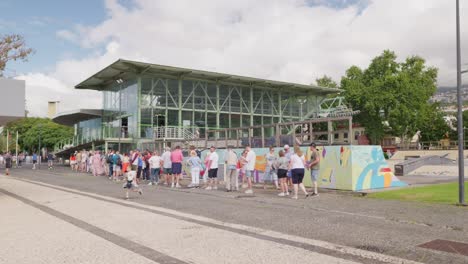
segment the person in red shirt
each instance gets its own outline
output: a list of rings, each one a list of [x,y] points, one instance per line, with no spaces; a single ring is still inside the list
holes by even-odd
[[[179,180],[182,172],[182,167],[183,155],[180,146],[176,146],[176,148],[172,151],[171,155],[172,169],[172,184],[171,186],[173,189],[174,185],[174,179],[176,183],[175,188],[180,188]]]

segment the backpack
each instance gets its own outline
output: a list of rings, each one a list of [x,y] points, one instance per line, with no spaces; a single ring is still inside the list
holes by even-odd
[[[120,154],[117,159],[117,165],[122,165],[122,160],[121,162]]]
[[[108,164],[112,164],[113,163],[112,156],[113,158],[113,154],[109,154],[111,155],[108,155],[106,160]]]

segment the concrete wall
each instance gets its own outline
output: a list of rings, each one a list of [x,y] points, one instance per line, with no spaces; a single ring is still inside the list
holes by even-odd
[[[319,186],[323,188],[358,191],[364,190],[406,186],[407,184],[399,180],[393,173],[384,157],[381,146],[347,146],[322,146],[318,147],[321,158],[318,182]],[[254,178],[255,182],[262,182],[266,164],[265,155],[268,151],[268,148],[253,148],[257,158],[255,167]],[[304,181],[305,186],[311,186],[310,170],[306,170]],[[224,162],[225,149],[217,149],[220,163]],[[310,155],[308,147],[300,147],[306,155]],[[223,172],[221,168],[218,171],[218,176],[223,180]],[[202,160],[203,160],[209,150],[202,151]],[[233,149],[237,154],[241,153],[243,149]],[[275,148],[276,154],[282,148]]]
[[[0,126],[5,124],[8,122],[25,116],[25,81],[6,78],[0,78]]]

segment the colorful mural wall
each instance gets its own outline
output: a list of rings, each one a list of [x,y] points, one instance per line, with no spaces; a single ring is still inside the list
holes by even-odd
[[[407,184],[399,180],[393,173],[385,159],[382,150],[380,146],[322,146],[318,147],[319,153],[321,158],[320,167],[319,180],[318,178],[319,187],[325,188],[356,191],[381,188],[406,186]],[[265,155],[268,151],[268,148],[254,148],[257,158],[255,177],[255,182],[262,182],[266,164]],[[310,170],[306,170],[304,181],[305,186],[311,186]],[[218,149],[217,152],[220,158],[220,164],[224,163],[224,156],[225,150]],[[302,151],[307,154],[309,147],[301,147]],[[202,160],[203,160],[209,150],[202,151]],[[235,149],[235,151],[239,156],[243,149]],[[223,173],[221,169],[218,174],[222,180]],[[276,148],[274,153],[278,153],[281,148]]]

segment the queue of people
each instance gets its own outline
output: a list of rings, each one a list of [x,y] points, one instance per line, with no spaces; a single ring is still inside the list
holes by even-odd
[[[105,175],[114,181],[125,181],[124,186],[127,190],[127,197],[129,190],[138,191],[141,195],[142,191],[139,186],[144,181],[149,185],[165,185],[172,188],[181,188],[182,169],[184,165],[188,167],[191,180],[187,188],[199,188],[203,186],[205,190],[217,190],[219,185],[218,175],[223,173],[218,170],[220,162],[225,164],[225,171],[224,179],[226,192],[236,192],[244,189],[245,194],[253,194],[253,184],[255,179],[257,155],[249,145],[244,150],[239,156],[232,147],[228,147],[222,161],[213,145],[202,162],[200,153],[193,148],[189,150],[188,157],[185,158],[179,145],[173,149],[166,147],[163,152],[137,149],[122,154],[117,151],[109,150],[106,154],[99,151],[85,151],[75,152],[70,158],[71,169],[75,171],[92,173],[94,176]],[[279,191],[278,196],[284,197],[289,196],[294,199],[298,199],[299,191],[306,197],[318,195],[317,180],[319,170],[320,156],[313,142],[305,154],[297,145],[292,152],[287,144],[277,154],[274,147],[270,147],[269,152],[265,154],[266,166],[263,176],[263,185],[266,189],[266,184],[270,183]],[[303,183],[305,170],[310,170],[313,187],[309,194]]]

